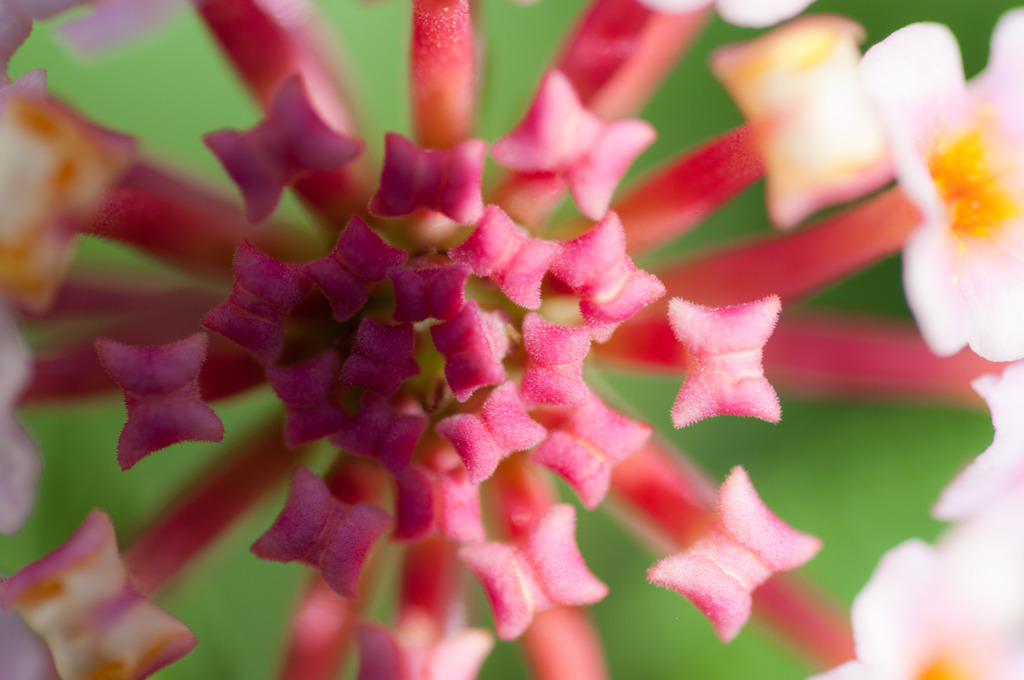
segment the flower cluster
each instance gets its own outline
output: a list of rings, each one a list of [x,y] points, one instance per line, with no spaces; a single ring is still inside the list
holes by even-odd
[[[227,449],[119,547],[110,515],[95,509],[63,545],[0,579],[0,679],[141,680],[208,643],[156,602],[255,506],[278,506],[250,546],[250,559],[289,564],[308,581],[287,623],[276,678],[330,680],[349,664],[360,680],[472,680],[499,641],[518,641],[534,677],[600,679],[610,674],[588,606],[613,596],[577,541],[577,521],[609,504],[655,553],[645,579],[688,599],[727,643],[754,617],[812,664],[820,679],[918,680],[1021,677],[1024,535],[1016,519],[1022,504],[1024,365],[1014,362],[998,376],[992,363],[1024,360],[1024,96],[1024,9],[1007,12],[996,27],[988,69],[967,84],[953,35],[939,24],[911,24],[861,53],[862,28],[848,18],[804,12],[811,0],[593,0],[586,4],[516,123],[495,139],[477,138],[484,39],[477,0],[411,0],[411,131],[369,139],[319,8],[309,0],[0,0],[0,534],[17,535],[36,509],[61,503],[36,491],[44,462],[15,413],[20,406],[123,394],[126,416],[110,456],[129,478],[182,442],[221,443]],[[844,623],[825,593],[799,572],[824,546],[819,538],[791,527],[762,501],[746,469],[735,466],[719,488],[600,379],[600,366],[683,376],[675,403],[662,409],[677,429],[723,415],[780,422],[779,388],[975,402],[970,384],[991,408],[996,441],[941,493],[933,514],[955,525],[935,546],[911,540],[885,556]],[[11,80],[5,70],[38,21],[58,16],[65,41],[85,52],[148,34],[186,11],[196,15],[263,113],[247,130],[213,130],[202,139],[234,190],[230,196],[142,154],[137,141],[73,109],[36,69]],[[710,67],[747,121],[637,179],[625,179],[658,134],[653,124],[635,116],[714,16],[769,31],[713,52]],[[801,300],[902,249],[906,297],[919,329],[824,314]],[[771,233],[647,266],[643,256],[685,235],[763,176]],[[103,239],[164,265],[146,277],[79,258],[75,246],[86,239]],[[224,404],[273,396],[275,415],[259,423],[224,423]],[[472,609],[474,592],[487,599],[494,633]],[[278,209],[289,193],[306,213]]]

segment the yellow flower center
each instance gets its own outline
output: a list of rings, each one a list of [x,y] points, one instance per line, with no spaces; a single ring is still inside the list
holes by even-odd
[[[970,680],[970,678],[955,666],[942,659],[940,659],[931,663],[921,674],[917,676],[917,680]]]
[[[950,231],[961,241],[993,238],[1006,222],[1021,214],[1021,204],[1007,186],[1007,176],[1012,168],[999,153],[993,138],[977,127],[959,134],[942,138],[936,145],[928,160],[929,171],[947,210]]]

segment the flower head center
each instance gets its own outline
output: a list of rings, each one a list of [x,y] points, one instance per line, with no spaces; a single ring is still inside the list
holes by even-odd
[[[917,680],[970,680],[969,676],[960,667],[949,662],[947,659],[940,658],[933,661],[917,676]]]
[[[942,138],[935,147],[928,160],[929,171],[947,210],[949,228],[961,243],[966,240],[990,239],[998,233],[1004,223],[1022,214],[1022,207],[1007,185],[1007,177],[1013,169],[998,150],[995,139],[978,126],[960,134]]]

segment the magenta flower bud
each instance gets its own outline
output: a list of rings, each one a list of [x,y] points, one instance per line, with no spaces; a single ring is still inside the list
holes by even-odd
[[[118,441],[117,459],[122,470],[128,470],[150,453],[182,441],[222,441],[224,434],[223,424],[211,408],[202,401],[198,386],[199,373],[206,356],[208,337],[202,332],[161,347],[133,347],[103,338],[97,340],[96,346],[100,361],[108,373],[123,389],[128,416]]]
[[[339,134],[325,123],[310,103],[300,78],[295,75],[281,84],[265,120],[250,130],[240,133],[228,129],[204,136],[204,142],[216,156],[241,191],[245,202],[247,220],[251,223],[261,222],[273,213],[285,187],[306,171],[315,170],[324,171],[336,169],[350,162],[362,153],[364,146],[361,141]]]
[[[331,304],[334,317],[339,323],[348,320],[365,304],[371,284],[384,279],[388,269],[402,265],[408,256],[404,250],[390,246],[358,216],[352,216],[330,253],[305,265],[304,271],[324,292]]]
[[[341,384],[363,387],[384,396],[393,396],[405,379],[419,374],[419,367],[414,359],[415,337],[411,323],[392,326],[379,323],[367,317],[360,323],[352,353],[346,360],[342,367],[340,378]]]
[[[458,144],[449,151],[421,149],[400,134],[390,133],[385,136],[385,156],[380,185],[370,204],[371,213],[379,217],[399,217],[421,209],[437,210],[458,224],[475,224],[484,212],[481,185],[486,145],[482,140],[469,140]]]
[[[408,465],[416,445],[428,424],[427,419],[420,415],[395,412],[386,400],[372,393],[366,393],[359,409],[349,422],[338,433],[331,437],[331,443],[351,454],[376,458],[386,468],[393,473],[397,473]]]
[[[449,265],[437,267],[396,267],[388,270],[387,275],[393,285],[395,292],[395,309],[393,317],[396,322],[418,322],[431,318],[444,321],[453,317],[462,307],[465,302],[465,283],[470,273],[470,269],[462,265]]]
[[[460,557],[483,584],[491,604],[498,637],[505,640],[516,639],[529,626],[535,614],[557,604],[570,605],[592,604],[603,599],[608,588],[588,570],[575,542],[575,511],[570,505],[554,505],[539,521],[523,544],[484,543],[463,547],[459,552]]]
[[[680,391],[672,411],[673,424],[679,428],[708,417],[722,414],[752,416],[774,423],[781,419],[781,411],[777,396],[763,375],[761,362],[763,347],[773,331],[781,309],[781,302],[776,295],[757,302],[720,308],[708,308],[676,298],[669,303],[669,319],[673,332],[688,351],[687,369],[689,374]]]
[[[601,219],[607,210],[616,187],[633,160],[655,140],[655,129],[645,121],[634,119],[606,123],[582,106],[571,83],[562,72],[556,70],[546,73],[538,93],[523,121],[510,133],[493,145],[492,154],[501,165],[523,172],[546,172],[558,175],[566,182],[581,212],[593,220]]]
[[[580,301],[580,311],[587,325],[593,329],[595,339],[602,342],[610,336],[616,325],[629,318],[639,310],[665,294],[665,286],[653,275],[637,269],[625,252],[625,239],[621,222],[614,212],[609,212],[597,225],[584,234],[563,244],[551,267],[552,273],[572,289]]]
[[[522,394],[528,403],[564,405],[573,405],[582,403],[590,391],[583,378],[582,361],[590,351],[591,331],[584,327],[566,327],[548,323],[540,315],[530,313],[524,319],[522,328],[525,348],[529,359],[521,383]]]
[[[291,310],[301,302],[311,290],[313,284],[298,265],[282,262],[258,250],[247,241],[243,241],[238,245],[233,264],[235,282],[228,300],[211,310],[201,322],[205,327],[226,337],[251,352],[263,365],[275,362],[284,347],[284,323]]]
[[[396,523],[394,537],[398,540],[419,540],[438,530],[456,542],[477,542],[485,540],[486,536],[481,518],[478,486],[470,482],[465,470],[459,468],[437,474],[418,464],[412,464],[395,474],[396,492]]]
[[[252,546],[252,552],[261,559],[283,562],[299,561],[317,569],[327,584],[342,597],[355,600],[360,572],[373,542],[383,534],[391,524],[391,518],[379,507],[363,503],[347,505],[333,497],[324,481],[304,467],[298,467],[293,477],[293,484],[284,508],[274,523]]]
[[[515,451],[527,450],[540,442],[546,436],[546,429],[530,418],[514,384],[509,382],[493,390],[485,402],[479,414],[462,414],[451,416],[437,423],[435,430],[450,441],[462,459],[468,473],[470,483],[477,484],[491,476],[500,461]]]
[[[287,416],[284,433],[287,446],[293,448],[335,433],[342,429],[349,419],[343,407],[334,402],[334,390],[340,369],[337,354],[333,349],[329,349],[308,361],[288,367],[270,366],[266,367],[266,375],[272,387],[285,406]]]
[[[510,300],[527,309],[538,309],[541,303],[541,287],[543,278],[558,250],[558,243],[533,238],[524,230],[516,225],[498,206],[487,206],[479,225],[464,243],[448,252],[452,260],[468,265],[477,276],[487,277],[494,281]]]
[[[436,348],[445,358],[445,376],[452,391],[458,401],[464,402],[480,387],[497,384],[505,380],[506,374],[501,361],[508,349],[508,339],[500,321],[496,316],[482,313],[475,301],[469,301],[449,320],[431,327],[430,332]]]
[[[602,502],[608,490],[613,466],[628,457],[646,444],[652,432],[650,425],[633,420],[609,408],[594,394],[588,391],[582,403],[574,409],[566,425],[552,432],[530,455],[530,460],[546,467],[563,477],[577,493],[585,507],[593,510]]]

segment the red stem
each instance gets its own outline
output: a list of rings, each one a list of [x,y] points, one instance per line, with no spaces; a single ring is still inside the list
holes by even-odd
[[[185,489],[183,495],[171,501],[132,542],[124,554],[125,563],[136,584],[143,593],[151,593],[174,577],[248,510],[282,483],[303,454],[302,450],[289,450],[284,445],[281,434],[281,423],[276,418],[272,423],[238,446],[230,458],[218,462]]]
[[[574,31],[567,41],[555,66],[568,76],[585,106],[606,119],[618,118],[640,110],[676,62],[703,28],[710,14],[705,10],[684,14],[664,14],[651,11],[634,0],[595,0],[581,17]]]
[[[665,445],[654,442],[613,468],[611,488],[615,496],[637,520],[657,528],[660,538],[672,544],[672,549],[684,548],[703,535],[714,518],[714,500],[706,478],[678,456],[670,454]],[[839,608],[795,574],[786,574],[781,578],[776,575],[754,592],[754,610],[760,620],[802,657],[823,668],[830,668],[855,657],[852,632]]]
[[[556,606],[535,615],[532,623],[522,636],[520,643],[534,678],[538,680],[561,680],[568,678],[583,680],[602,680],[609,677],[599,635],[585,608]]]
[[[418,143],[422,146],[437,149],[448,149],[471,136],[475,121],[477,81],[476,66],[476,49],[469,0],[414,0],[411,60],[411,79],[414,129]]]
[[[641,181],[623,198],[613,206],[623,223],[628,251],[633,254],[660,246],[686,233],[699,224],[709,215],[759,179],[764,173],[764,166],[754,146],[749,127],[745,125],[724,134],[694,150],[689,151]]]
[[[280,676],[282,680],[331,680],[337,677],[346,659],[359,609],[358,603],[346,600],[335,593],[318,574],[314,574],[304,592],[292,622],[285,662]]]
[[[244,222],[241,208],[151,164],[142,162],[132,167],[121,180],[118,186],[107,194],[94,220],[83,232],[126,243],[176,266],[225,281],[232,279],[231,265],[238,242],[244,238],[272,256],[285,260],[313,259],[321,254],[320,245],[308,234],[272,223],[254,227]]]
[[[703,255],[677,266],[671,271],[658,274],[668,291],[667,299],[678,296],[697,303],[715,306],[744,303],[773,294],[791,300],[813,292],[882,258],[899,250],[920,221],[919,212],[898,189],[892,189],[836,216],[797,231],[746,242]]]
[[[462,571],[456,552],[456,546],[441,534],[410,544],[406,547],[403,558],[397,627],[401,628],[405,619],[420,621],[424,616],[435,625],[438,633],[444,631],[455,613],[454,606],[459,600],[459,578]]]

